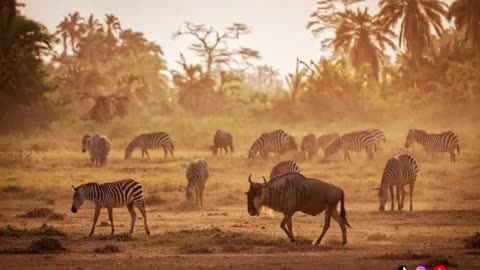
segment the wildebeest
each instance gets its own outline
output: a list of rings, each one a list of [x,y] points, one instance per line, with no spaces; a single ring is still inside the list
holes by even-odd
[[[228,153],[228,147],[233,154],[234,150],[233,143],[233,138],[231,134],[227,132],[220,129],[218,129],[215,134],[214,136],[213,145],[209,146],[209,148],[215,156],[218,152],[219,149],[221,155],[221,149],[225,149],[225,155],[229,154]]]
[[[252,216],[259,215],[260,208],[264,206],[285,214],[279,226],[285,231],[290,241],[295,242],[292,227],[292,217],[294,213],[298,211],[315,216],[321,213],[325,210],[325,223],[322,232],[318,238],[313,244],[318,245],[326,233],[330,226],[330,221],[332,216],[339,224],[342,232],[343,244],[347,244],[346,226],[350,226],[347,221],[344,200],[344,193],[342,189],[330,183],[315,179],[307,178],[300,174],[296,173],[290,173],[273,178],[268,183],[265,178],[263,183],[253,183],[250,174],[249,179],[250,187],[247,193],[246,191],[248,212]],[[337,210],[337,205],[340,201],[340,214]]]

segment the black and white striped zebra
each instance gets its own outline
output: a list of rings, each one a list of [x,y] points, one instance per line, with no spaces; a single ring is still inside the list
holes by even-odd
[[[324,152],[328,145],[336,139],[340,137],[341,136],[337,133],[329,133],[331,134],[326,134],[318,136],[317,141],[317,146],[321,148]]]
[[[111,233],[114,234],[113,211],[113,207],[127,206],[131,216],[131,223],[130,234],[133,234],[136,218],[136,214],[134,208],[134,206],[138,208],[142,214],[146,233],[150,235],[147,223],[147,219],[144,200],[144,194],[142,185],[138,182],[132,179],[127,179],[114,182],[110,182],[101,184],[95,183],[89,183],[81,185],[77,187],[72,186],[74,190],[73,201],[71,211],[76,214],[85,201],[93,201],[95,204],[95,211],[92,229],[89,235],[91,237],[94,233],[96,224],[102,207],[107,208],[111,225]]]
[[[268,158],[268,155],[270,152],[283,154],[282,153],[293,150],[298,150],[298,146],[293,136],[287,133],[283,129],[279,129],[268,133],[263,133],[252,145],[249,152],[248,159],[254,160],[258,152],[264,158]]]
[[[394,210],[394,187],[398,188],[397,189],[396,195],[398,203],[397,205],[399,210],[403,209],[406,192],[403,186],[409,185],[410,205],[410,211],[413,211],[413,195],[414,187],[418,172],[418,167],[417,163],[413,157],[407,154],[402,154],[388,160],[383,173],[378,195],[380,204],[379,208],[380,212],[385,210],[385,205],[389,198],[388,190],[390,191],[391,203],[391,210]]]
[[[434,153],[441,153],[448,152],[450,155],[450,161],[454,163],[456,160],[456,152],[460,155],[460,149],[458,135],[457,137],[456,133],[450,130],[439,134],[429,133],[423,130],[411,129],[408,133],[406,138],[405,147],[408,148],[414,142],[416,142],[423,146],[428,155],[433,156]]]
[[[385,133],[381,130],[377,129],[370,129],[366,131],[370,132],[373,136],[374,136],[376,144],[376,145],[377,150],[381,144],[382,143],[386,141]]]
[[[314,134],[310,133],[309,133],[302,139],[301,146],[301,151],[302,151],[306,153],[308,158],[312,158],[317,152],[319,147],[317,145],[317,140]]]
[[[325,158],[328,159],[334,155],[337,151],[342,150],[344,153],[344,160],[347,161],[347,160],[351,162],[349,151],[359,152],[365,149],[369,158],[372,159],[375,151],[376,151],[376,145],[374,136],[370,132],[366,131],[354,131],[356,132],[347,133],[336,139],[325,149]]]
[[[97,134],[93,136],[85,135],[82,140],[82,152],[88,151],[90,156],[91,163],[95,166],[102,166],[106,164],[108,155],[110,150],[110,143],[104,135]]]
[[[273,167],[270,174],[270,179],[272,179],[278,176],[283,175],[289,173],[300,173],[300,171],[299,167],[295,161],[291,160],[286,160],[288,161],[284,161],[280,162]]]
[[[142,158],[144,158],[144,154],[146,154],[148,159],[150,159],[149,153],[148,153],[147,149],[154,149],[162,147],[164,151],[164,159],[168,158],[167,157],[167,150],[171,155],[173,159],[174,155],[174,147],[173,142],[171,137],[168,133],[164,132],[158,132],[152,133],[142,134],[134,138],[128,145],[125,150],[125,159],[131,159],[132,153],[136,147],[140,148],[142,152]]]
[[[185,195],[187,200],[191,202],[198,206],[198,205],[203,206],[204,194],[206,183],[209,177],[209,171],[207,162],[204,160],[195,160],[190,163],[187,169],[186,173],[186,177],[188,181],[188,185],[186,189],[186,193]]]

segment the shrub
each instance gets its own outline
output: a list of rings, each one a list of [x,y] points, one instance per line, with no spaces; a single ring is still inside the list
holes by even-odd
[[[377,233],[369,234],[367,237],[367,241],[383,241],[387,240],[387,238],[385,234],[379,232],[375,232]]]
[[[96,248],[95,248],[94,252],[97,253],[103,253],[101,254],[110,253],[116,253],[121,252],[121,250],[118,246],[109,244],[108,244],[102,247]]]
[[[473,248],[477,249],[480,248],[480,233],[478,232],[472,236],[468,237],[464,240],[465,244],[465,247],[471,249],[469,248]]]
[[[52,226],[48,226],[47,224],[44,224],[38,228],[30,229],[19,229],[13,226],[9,225],[5,226],[4,228],[0,229],[0,236],[10,236],[14,237],[29,236],[65,236],[66,234],[62,231]]]
[[[65,216],[65,215],[54,212],[54,210],[49,208],[34,208],[34,209],[27,212],[23,215],[18,216],[24,218],[47,218],[53,220],[64,220]]]

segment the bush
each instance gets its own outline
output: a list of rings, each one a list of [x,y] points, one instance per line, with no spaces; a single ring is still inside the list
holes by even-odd
[[[25,191],[24,188],[17,186],[11,185],[6,186],[2,187],[2,191],[6,193],[11,193],[15,194],[22,193]]]
[[[367,241],[383,241],[387,240],[387,239],[386,235],[382,233],[376,232],[377,233],[369,234],[367,237]]]
[[[65,215],[54,212],[54,210],[49,208],[34,208],[34,209],[27,212],[23,215],[18,216],[24,218],[46,218],[52,220],[64,220],[65,216]]]
[[[48,226],[47,224],[44,224],[38,228],[30,229],[19,229],[13,226],[9,225],[5,226],[4,228],[0,229],[0,236],[10,236],[14,237],[29,236],[65,236],[66,234],[62,231],[52,226]]]
[[[476,249],[480,248],[480,233],[478,232],[472,236],[468,237],[464,240],[465,244],[465,247],[469,249]]]

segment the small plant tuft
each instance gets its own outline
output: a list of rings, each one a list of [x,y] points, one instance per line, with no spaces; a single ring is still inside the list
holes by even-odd
[[[2,187],[2,191],[6,193],[18,194],[21,193],[25,192],[25,189],[19,186],[13,185],[9,185]]]
[[[120,248],[116,245],[108,244],[102,247],[95,248],[94,252],[97,253],[105,254],[108,253],[117,253],[122,252]]]
[[[65,215],[54,212],[54,210],[49,208],[34,208],[34,209],[27,212],[23,215],[18,216],[24,218],[46,218],[52,220],[64,220],[65,216]]]
[[[9,225],[5,226],[5,227],[0,229],[0,236],[20,237],[23,236],[65,236],[66,234],[62,231],[52,226],[46,225],[48,224],[44,224],[38,228],[30,229],[19,229],[13,226]]]
[[[155,194],[151,194],[145,197],[145,204],[150,205],[162,205],[167,203],[167,201],[160,196]]]
[[[367,241],[383,241],[387,240],[387,236],[384,234],[379,232],[375,232],[377,233],[369,234],[367,237]]]
[[[480,233],[478,232],[476,232],[473,236],[467,237],[464,241],[465,243],[465,247],[468,249],[479,249],[480,247]]]

